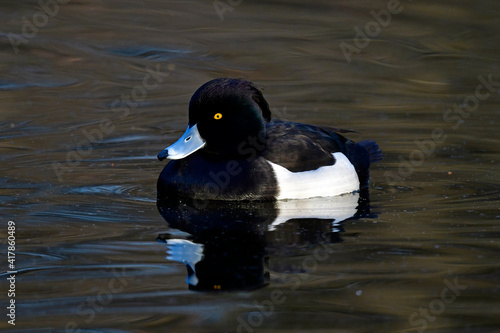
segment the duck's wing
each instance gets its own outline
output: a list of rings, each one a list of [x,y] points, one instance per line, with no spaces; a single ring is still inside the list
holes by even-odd
[[[274,163],[284,167],[290,171],[295,172],[314,170],[320,167],[334,164],[335,160],[332,154],[336,152],[346,153],[346,143],[351,142],[341,135],[333,132],[328,129],[315,126],[291,122],[276,121],[268,124],[266,127],[267,133],[266,147],[261,156]]]
[[[329,132],[346,134],[347,133],[355,133],[359,134],[359,132],[352,130],[345,129],[320,125],[322,126],[316,126],[319,128],[325,131]]]

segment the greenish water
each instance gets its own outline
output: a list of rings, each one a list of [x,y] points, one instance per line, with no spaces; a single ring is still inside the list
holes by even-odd
[[[220,1],[90,1],[4,1],[0,6],[0,201],[2,258],[1,269],[2,330],[24,332],[376,332],[499,332],[500,246],[499,208],[500,34],[499,3],[492,1],[357,1],[274,2]],[[372,167],[369,200],[363,196],[361,209],[356,209],[358,198],[307,203],[288,202],[278,205],[241,205],[190,210],[177,202],[160,215],[156,203],[156,180],[165,163],[157,161],[156,154],[184,133],[189,97],[202,83],[219,76],[244,77],[261,86],[276,118],[356,130],[348,138],[376,140],[386,157]],[[8,222],[15,221],[15,297],[9,297]],[[191,276],[181,258],[198,264],[197,278],[216,292],[190,290]],[[15,326],[8,323],[8,303],[15,298]],[[225,291],[219,279],[235,282],[231,291]],[[190,218],[174,218],[186,208]]]

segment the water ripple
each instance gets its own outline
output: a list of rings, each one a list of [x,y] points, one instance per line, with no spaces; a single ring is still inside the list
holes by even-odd
[[[171,60],[178,57],[182,57],[188,54],[192,54],[192,51],[177,49],[171,49],[155,47],[141,46],[129,46],[131,47],[112,48],[108,50],[112,54],[121,56],[143,58],[151,60]]]

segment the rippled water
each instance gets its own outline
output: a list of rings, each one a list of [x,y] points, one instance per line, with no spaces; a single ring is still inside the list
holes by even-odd
[[[2,261],[2,330],[32,332],[312,332],[496,332],[500,330],[499,196],[500,36],[499,3],[492,1],[400,1],[325,1],[305,2],[189,1],[62,1],[56,6],[54,1],[2,1],[0,13],[0,185],[2,254],[7,252],[7,220],[16,224],[16,327],[7,323],[7,254]],[[370,194],[322,202],[210,206],[197,210],[180,202],[156,205],[156,178],[165,164],[156,160],[156,154],[183,133],[187,119],[187,104],[193,91],[206,81],[219,76],[246,77],[261,86],[277,118],[356,130],[349,138],[377,140],[386,158],[372,167]]]

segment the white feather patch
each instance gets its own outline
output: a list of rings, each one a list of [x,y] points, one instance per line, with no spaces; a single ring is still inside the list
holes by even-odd
[[[359,190],[359,180],[354,167],[343,153],[337,152],[332,154],[336,161],[334,165],[321,167],[315,170],[299,172],[292,172],[281,166],[268,161],[272,167],[276,176],[278,185],[278,192],[277,199],[302,199],[316,197],[324,197],[335,196]]]

